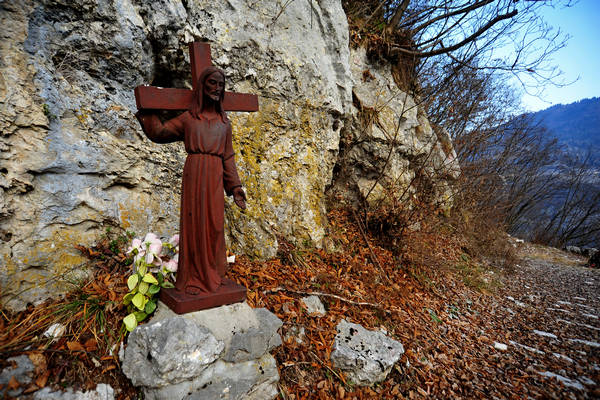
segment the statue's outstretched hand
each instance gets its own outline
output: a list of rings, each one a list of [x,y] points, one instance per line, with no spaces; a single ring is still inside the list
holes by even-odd
[[[234,201],[238,207],[239,207],[244,210],[246,209],[246,205],[245,200],[246,202],[246,196],[244,190],[240,187],[239,186],[233,189],[233,195]]]

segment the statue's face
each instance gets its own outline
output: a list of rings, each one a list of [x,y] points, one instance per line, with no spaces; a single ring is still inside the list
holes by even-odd
[[[208,97],[214,101],[219,101],[224,90],[224,78],[219,72],[214,72],[207,77],[204,82],[203,89],[204,95]]]

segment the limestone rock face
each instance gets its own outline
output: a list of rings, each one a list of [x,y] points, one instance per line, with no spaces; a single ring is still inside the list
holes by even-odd
[[[376,205],[383,201],[389,200],[391,192],[398,196],[398,200],[409,203],[415,192],[413,181],[419,171],[421,177],[426,177],[430,180],[440,202],[448,201],[448,182],[458,177],[460,169],[448,134],[441,128],[436,131],[432,128],[422,108],[415,99],[401,90],[395,83],[390,65],[369,61],[363,48],[351,51],[350,62],[353,84],[354,106],[342,138],[339,165],[340,172],[335,183],[336,189],[350,201]]]
[[[261,257],[272,257],[277,250],[276,232],[294,240],[320,242],[325,232],[326,220],[324,204],[325,187],[330,183],[337,153],[342,116],[346,114],[350,104],[352,83],[350,75],[347,22],[340,1],[314,2],[230,1],[130,0],[35,0],[10,2],[1,4],[0,79],[0,280],[3,304],[18,310],[65,290],[64,279],[72,281],[86,276],[80,267],[84,260],[74,248],[75,244],[91,245],[108,226],[117,225],[142,235],[149,231],[168,237],[178,231],[180,182],[185,154],[182,144],[156,145],[144,137],[132,113],[136,112],[133,88],[144,83],[167,87],[192,87],[187,43],[194,40],[210,41],[214,64],[226,70],[228,90],[259,94],[260,111],[252,114],[231,113],[238,168],[249,198],[247,211],[242,213],[229,201],[226,207],[226,229],[230,246],[235,253]]]
[[[274,358],[268,352],[282,343],[278,331],[283,322],[266,309],[252,309],[245,302],[177,316],[160,302],[156,314],[149,323],[139,326],[130,334],[122,361],[123,372],[131,379],[134,385],[141,386],[147,399],[215,399],[219,398],[236,399],[270,399],[276,396],[279,377]]]
[[[359,325],[342,320],[337,326],[337,332],[331,357],[334,367],[341,369],[357,385],[370,385],[384,380],[391,369],[404,353],[404,349],[401,343],[386,336],[382,331],[370,331]]]

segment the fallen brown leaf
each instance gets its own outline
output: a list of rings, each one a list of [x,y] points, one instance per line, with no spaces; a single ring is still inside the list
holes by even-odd
[[[97,350],[97,342],[95,339],[91,338],[92,339],[88,339],[83,346],[84,346],[87,351],[90,352],[96,350]]]
[[[38,375],[43,374],[47,369],[47,363],[46,358],[42,353],[36,352],[34,353],[29,353],[28,356],[35,368],[35,374]]]
[[[67,342],[66,344],[68,349],[71,351],[85,351],[84,347],[78,342]]]
[[[7,384],[8,387],[12,390],[16,390],[20,385],[19,381],[14,377],[16,376],[12,376]]]
[[[44,373],[36,378],[35,383],[39,388],[41,388],[45,387],[48,379],[50,375],[50,370],[46,370]]]
[[[35,385],[37,384],[30,384],[23,392],[23,394],[27,394],[32,393],[40,389],[41,388]]]

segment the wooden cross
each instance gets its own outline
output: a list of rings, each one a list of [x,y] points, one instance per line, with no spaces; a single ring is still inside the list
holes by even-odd
[[[138,109],[187,110],[192,102],[193,94],[193,90],[173,88],[163,88],[144,85],[135,88],[134,92]],[[198,42],[190,42],[189,49],[193,88],[196,88],[198,78],[205,68],[212,65],[210,46],[208,43]],[[225,92],[223,103],[224,111],[245,111],[247,112],[258,111],[258,96],[252,94]]]

